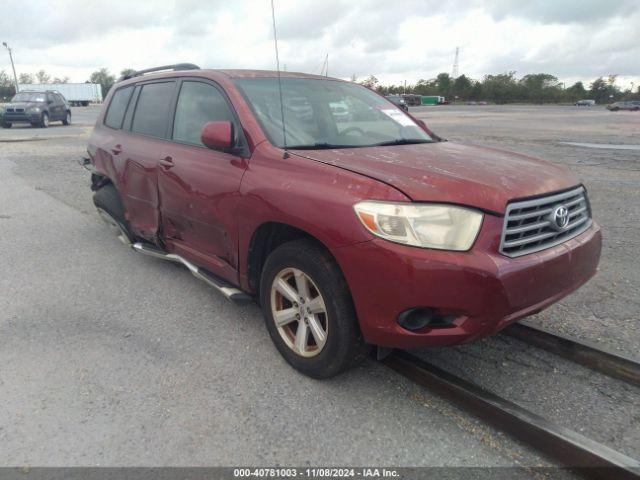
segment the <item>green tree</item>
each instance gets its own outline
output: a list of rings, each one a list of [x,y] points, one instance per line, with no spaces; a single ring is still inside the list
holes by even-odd
[[[52,83],[58,83],[65,84],[69,82],[69,77],[66,76],[61,78],[59,77],[54,77],[54,80],[53,78]]]
[[[446,97],[450,96],[452,89],[453,84],[453,80],[448,73],[439,73],[436,78],[438,94]]]
[[[123,77],[129,76],[134,74],[136,71],[136,70],[129,68],[125,68],[120,72],[120,76]]]
[[[35,83],[33,74],[27,73],[20,73],[18,77],[18,82],[21,84],[31,84]]]
[[[0,70],[0,101],[8,99],[15,94],[15,86],[12,78],[4,70]]]
[[[477,81],[473,81],[471,89],[469,91],[468,98],[466,99],[476,101],[483,100],[483,94],[482,83]]]
[[[584,86],[584,84],[580,81],[576,82],[576,83],[565,90],[565,97],[568,101],[575,102],[581,99],[585,99],[587,96],[587,91]]]
[[[512,72],[494,75],[486,75],[483,80],[482,85],[482,96],[486,99],[499,104],[509,103],[521,100],[519,86],[515,76],[515,72],[511,71]]]
[[[373,75],[371,75],[361,82],[361,86],[362,85],[368,88],[375,89],[379,84],[379,80]]]
[[[38,83],[41,84],[45,84],[50,83],[51,78],[49,74],[48,74],[43,70],[41,70],[36,73],[36,78]]]
[[[413,89],[413,93],[420,95],[426,96],[431,95],[436,95],[438,92],[436,79],[427,80],[421,79],[416,83],[416,85]]]
[[[457,96],[463,99],[468,99],[470,95],[474,82],[463,74],[459,76],[454,80],[452,90],[452,95]]]
[[[95,83],[101,85],[101,89],[103,97],[104,98],[107,94],[109,90],[115,82],[115,76],[109,73],[108,68],[102,68],[92,73],[89,78],[89,83]]]
[[[562,93],[557,77],[549,74],[542,73],[525,75],[519,82],[522,89],[522,94],[525,99],[533,103],[546,103],[559,101]]]
[[[614,101],[620,97],[620,90],[614,85],[615,77],[612,79],[604,80],[601,76],[591,83],[589,93],[590,97],[598,103],[607,103],[611,101]]]

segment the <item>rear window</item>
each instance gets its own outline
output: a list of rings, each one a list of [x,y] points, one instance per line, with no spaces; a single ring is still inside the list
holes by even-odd
[[[108,109],[105,124],[110,127],[118,129],[121,128],[122,122],[133,87],[134,86],[129,86],[116,91],[112,99]]]
[[[134,114],[133,123],[131,130],[134,132],[156,137],[165,137],[169,118],[171,111],[171,104],[175,83],[173,82],[163,82],[143,85],[139,96]]]

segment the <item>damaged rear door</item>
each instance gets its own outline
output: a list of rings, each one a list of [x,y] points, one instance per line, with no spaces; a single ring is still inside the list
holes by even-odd
[[[157,239],[160,222],[157,169],[159,164],[168,154],[170,143],[167,139],[172,107],[176,89],[176,81],[172,79],[163,79],[138,85],[130,102],[124,122],[123,129],[129,131],[118,145],[114,146],[112,153],[121,157],[123,166],[119,180],[121,193],[131,228],[139,235],[153,241]]]

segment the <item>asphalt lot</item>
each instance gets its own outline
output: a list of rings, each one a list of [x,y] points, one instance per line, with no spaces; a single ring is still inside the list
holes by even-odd
[[[48,129],[14,128],[0,131],[0,262],[4,274],[0,278],[0,465],[358,465],[538,466],[549,461],[372,361],[331,381],[315,382],[289,369],[271,344],[257,306],[233,306],[176,266],[129,252],[108,232],[93,210],[87,172],[77,165],[98,110],[94,107],[74,109],[72,127],[53,126]],[[539,156],[569,166],[587,184],[596,219],[603,225],[605,243],[600,272],[586,287],[532,319],[553,328],[601,342],[626,353],[637,353],[640,336],[638,321],[640,262],[638,258],[640,151],[584,148],[560,143],[571,142],[638,144],[640,114],[565,107],[420,107],[412,110],[440,134],[452,140],[497,146]],[[499,335],[465,347],[420,351],[429,360],[484,385],[556,421],[634,457],[640,457],[640,391]]]

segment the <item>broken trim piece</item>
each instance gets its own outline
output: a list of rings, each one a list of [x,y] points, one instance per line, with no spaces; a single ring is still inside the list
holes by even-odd
[[[132,249],[137,252],[153,257],[173,262],[182,264],[196,277],[215,289],[226,298],[236,303],[243,304],[252,302],[252,297],[238,289],[212,273],[192,263],[179,255],[165,252],[150,244],[136,242],[131,245]]]

